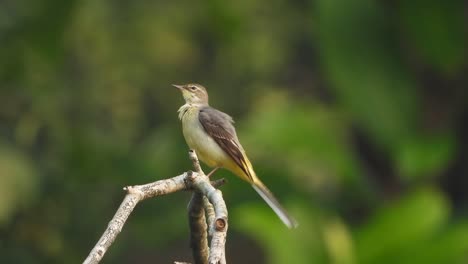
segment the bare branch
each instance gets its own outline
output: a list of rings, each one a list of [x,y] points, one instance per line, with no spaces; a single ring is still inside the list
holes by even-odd
[[[137,194],[131,194],[127,194],[119,208],[113,218],[109,223],[107,228],[102,236],[98,242],[92,250],[87,258],[83,263],[90,264],[98,263],[103,257],[107,250],[113,242],[122,229],[122,228],[128,217],[133,210],[137,203],[141,200],[141,196]]]
[[[197,155],[195,151],[196,150],[191,149],[190,151],[189,149],[189,157],[193,164],[193,166],[195,170],[197,173],[205,175],[201,168]]]
[[[84,262],[84,264],[94,264],[99,263],[122,229],[123,226],[137,204],[143,200],[154,197],[168,194],[183,190],[195,190],[189,205],[189,215],[191,230],[191,246],[196,263],[211,263],[215,264],[220,263],[225,263],[225,244],[227,232],[227,211],[226,206],[222,197],[221,191],[215,189],[212,185],[219,186],[225,183],[223,179],[215,181],[211,184],[208,177],[204,174],[201,168],[195,151],[190,150],[189,156],[193,163],[195,172],[188,172],[172,178],[158,181],[143,185],[129,186],[124,188],[127,192],[127,194],[105,231]],[[204,208],[208,209],[207,211],[209,219],[209,233],[212,234],[211,245],[208,257],[207,238],[207,228]],[[206,196],[213,207],[214,213],[214,217],[207,202],[204,202]]]
[[[115,240],[117,236],[121,231],[123,226],[137,204],[144,199],[167,194],[186,189],[187,187],[184,180],[187,174],[188,173],[183,174],[169,179],[157,181],[146,185],[128,186],[123,189],[127,191],[127,194],[124,199],[113,218],[109,223],[107,228],[95,246],[91,251],[87,258],[83,263],[86,264],[90,264],[99,263],[110,246]]]
[[[190,232],[190,245],[195,264],[208,264],[208,254],[209,256],[207,233],[207,227],[203,205],[203,200],[204,196],[198,192],[193,192],[192,197],[189,203],[188,207],[188,211]]]
[[[203,196],[203,203],[205,214],[206,219],[208,226],[212,226],[215,220],[215,212],[212,204],[211,204],[206,196]],[[212,232],[209,232],[212,230],[211,227],[208,233],[208,234],[211,240],[212,234]]]
[[[222,196],[222,193],[211,185],[205,174],[200,175],[195,173],[187,177],[190,181],[192,186],[196,189],[201,191],[208,199],[213,206],[215,214],[215,219],[209,228],[212,235],[209,260],[209,264],[225,263],[225,244],[228,226],[228,215],[226,206]],[[189,153],[195,156],[195,160],[197,155],[193,152]]]

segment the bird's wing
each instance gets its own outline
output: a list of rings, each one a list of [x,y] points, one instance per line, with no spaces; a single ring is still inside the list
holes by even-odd
[[[210,107],[205,107],[199,110],[199,120],[208,135],[212,137],[215,141],[233,160],[242,170],[251,181],[253,181],[253,177],[249,170],[244,152],[238,140],[234,126],[232,117],[222,112]]]

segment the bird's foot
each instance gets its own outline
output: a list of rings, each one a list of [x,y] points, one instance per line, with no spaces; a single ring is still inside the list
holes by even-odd
[[[215,173],[213,172],[216,172],[219,168],[220,167],[215,167],[213,170],[206,175],[209,179],[211,175]]]

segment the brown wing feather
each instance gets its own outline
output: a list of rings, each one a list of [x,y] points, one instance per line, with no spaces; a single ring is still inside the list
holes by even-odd
[[[211,136],[215,141],[234,161],[242,170],[249,178],[252,182],[253,180],[252,175],[250,175],[250,172],[246,165],[246,160],[243,153],[242,148],[237,138],[236,132],[234,126],[232,125],[233,119],[228,115],[222,112],[210,107],[205,107],[200,109],[199,116],[199,120],[202,125],[209,136]]]

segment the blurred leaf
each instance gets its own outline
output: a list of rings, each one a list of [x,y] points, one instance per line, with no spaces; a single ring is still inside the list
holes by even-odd
[[[326,220],[323,226],[324,240],[331,260],[330,263],[341,264],[346,264],[355,263],[354,249],[353,242],[350,232],[347,226],[337,218]]]
[[[403,30],[407,33],[419,52],[427,61],[439,69],[445,72],[450,73],[461,70],[462,66],[466,63],[466,49],[467,45],[466,38],[466,17],[465,2],[460,0],[449,1],[439,0],[416,0],[408,1],[402,0],[398,2],[398,10],[401,17]]]
[[[440,231],[448,219],[450,209],[448,202],[441,192],[431,189],[424,189],[418,191],[412,192],[402,199],[382,208],[371,218],[369,222],[356,233],[356,247],[359,263],[395,263],[390,260],[406,249],[411,248],[430,239],[435,234]],[[387,259],[391,259],[387,262],[383,262]]]
[[[146,180],[158,180],[173,177],[193,168],[187,154],[188,148],[182,140],[182,132],[168,127],[160,127],[155,133],[148,137],[145,142],[141,144],[139,152],[141,157],[140,161],[140,166],[145,168],[145,169],[152,174],[146,176],[149,178]]]
[[[399,257],[395,258],[393,263],[405,264],[422,263],[452,263],[456,264],[461,263],[466,263],[466,253],[468,250],[468,222],[465,221],[457,223],[452,223],[426,243],[420,243],[408,248],[404,249]]]
[[[247,150],[252,149],[254,155],[258,153],[269,156],[266,160],[278,160],[280,166],[286,165],[290,171],[292,176],[302,177],[302,183],[309,182],[311,187],[315,184],[319,184],[316,189],[322,188],[321,184],[339,184],[343,181],[353,182],[360,177],[359,169],[356,165],[347,139],[344,119],[337,114],[317,103],[302,104],[300,100],[295,100],[280,92],[270,92],[264,97],[258,99],[254,110],[245,124],[241,124],[242,140]],[[270,167],[275,165],[270,163]]]
[[[235,228],[241,230],[247,235],[257,241],[260,245],[266,251],[267,263],[325,263],[325,255],[324,246],[321,240],[321,231],[320,224],[321,212],[316,209],[304,204],[296,203],[296,210],[292,210],[299,223],[298,229],[287,229],[266,204],[250,204],[238,207],[230,211],[230,228]]]
[[[0,227],[8,223],[8,220],[16,213],[26,208],[36,195],[38,184],[38,180],[36,172],[31,163],[28,159],[16,150],[0,145],[0,191],[1,195],[0,204]]]
[[[399,174],[407,180],[429,177],[437,175],[449,165],[455,154],[456,146],[455,139],[450,135],[427,136],[419,135],[406,142],[401,145],[400,152],[396,152],[396,158],[397,166],[400,172]]]
[[[344,111],[348,111],[358,125],[366,131],[373,141],[378,143],[388,150],[392,150],[395,143],[411,134],[419,114],[419,103],[416,97],[416,86],[413,80],[404,69],[395,40],[381,2],[369,0],[335,1],[320,0],[317,3],[317,24],[322,63],[324,67],[332,89]]]
[[[255,108],[246,123],[241,126],[241,139],[248,152],[261,157],[265,160],[264,166],[273,166],[282,167],[286,167],[290,176],[299,178],[303,188],[323,189],[325,186],[333,188],[342,184],[356,182],[360,177],[359,167],[353,157],[352,151],[346,135],[345,120],[334,112],[317,103],[304,103],[300,100],[289,97],[283,93],[270,91],[256,101]],[[272,163],[271,160],[279,161]]]

